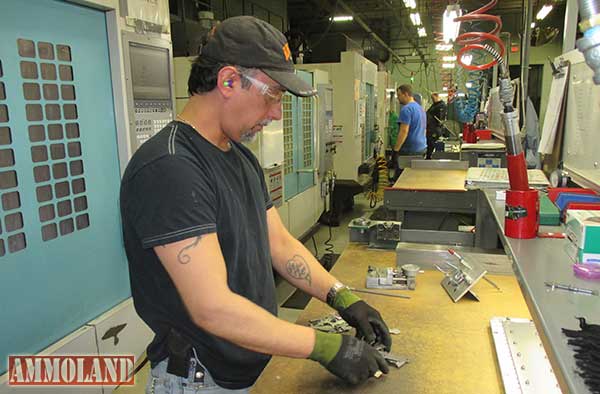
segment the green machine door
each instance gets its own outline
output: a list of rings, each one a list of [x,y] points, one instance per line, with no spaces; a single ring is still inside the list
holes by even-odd
[[[283,99],[282,106],[284,137],[284,192],[286,201],[314,185],[314,124],[313,120],[314,106],[314,98],[301,98],[286,94]],[[309,84],[313,85],[312,73],[298,70],[297,74]]]

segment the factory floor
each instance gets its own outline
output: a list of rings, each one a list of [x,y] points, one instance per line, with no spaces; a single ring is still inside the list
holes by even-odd
[[[333,247],[332,252],[339,254],[346,248],[349,238],[348,229],[348,225],[351,220],[369,213],[374,210],[369,207],[369,203],[363,194],[354,197],[354,207],[351,211],[344,213],[340,216],[340,226],[331,228],[331,239],[330,243]],[[277,295],[279,307],[278,314],[280,318],[291,322],[295,322],[303,309],[297,309],[281,307],[289,297],[293,293],[295,289],[285,281],[281,281],[277,287]],[[122,386],[113,392],[120,394],[144,394],[149,371],[149,363],[136,374],[135,379],[136,384],[133,386]],[[324,243],[329,237],[329,228],[323,225],[319,225],[318,229],[313,236],[318,250],[318,257],[322,257],[326,252]],[[310,237],[304,245],[315,255],[315,250],[313,241]]]

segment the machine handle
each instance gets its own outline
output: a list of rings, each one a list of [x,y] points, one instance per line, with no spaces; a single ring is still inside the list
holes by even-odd
[[[298,173],[314,173],[319,169],[315,168],[303,168],[305,169],[299,169],[295,171]]]

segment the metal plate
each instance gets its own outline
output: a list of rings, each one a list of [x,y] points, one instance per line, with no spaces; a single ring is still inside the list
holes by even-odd
[[[559,394],[561,391],[534,324],[531,320],[514,318],[495,317],[491,319],[491,327],[506,393],[530,394],[529,393]]]
[[[456,262],[456,258],[448,253],[448,245],[426,244],[399,242],[396,248],[396,262],[398,267],[408,262],[419,265],[422,269],[429,270],[435,270],[435,264],[442,264],[447,261],[452,263]],[[474,260],[484,267],[488,273],[493,274],[514,275],[511,263],[502,250],[495,250],[491,251],[482,249],[469,247],[453,246],[453,248],[469,261]],[[499,251],[503,253],[496,253]]]

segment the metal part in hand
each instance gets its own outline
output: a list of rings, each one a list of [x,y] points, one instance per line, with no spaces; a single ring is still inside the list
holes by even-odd
[[[330,315],[322,318],[311,320],[309,322],[309,326],[317,330],[325,332],[334,333],[342,333],[350,331],[352,328],[346,321],[336,314]]]
[[[383,356],[387,363],[397,368],[401,368],[401,367],[409,362],[409,359],[403,356],[394,355],[394,354],[385,351],[384,346],[380,344],[377,344],[374,346],[377,351]]]

